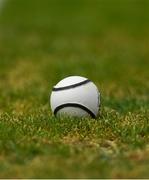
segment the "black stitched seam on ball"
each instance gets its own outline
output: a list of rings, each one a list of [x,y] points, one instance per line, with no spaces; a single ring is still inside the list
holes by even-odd
[[[67,104],[63,104],[57,107],[56,108],[54,111],[54,113],[55,117],[59,110],[60,110],[66,107],[77,107],[85,111],[89,114],[90,114],[92,118],[96,118],[95,114],[90,110],[86,107],[80,104],[74,103],[65,103]]]
[[[85,80],[85,81],[75,84],[63,87],[57,88],[56,89],[54,86],[53,91],[55,91],[65,90],[77,87],[88,83],[92,81],[88,80]]]

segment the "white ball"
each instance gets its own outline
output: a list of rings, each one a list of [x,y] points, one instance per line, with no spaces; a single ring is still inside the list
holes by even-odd
[[[71,117],[86,117],[91,116],[92,118],[96,118],[99,110],[100,102],[100,94],[95,84],[86,78],[78,76],[71,76],[62,80],[57,84],[54,87],[50,98],[50,102],[52,111],[55,115],[60,114],[58,115],[65,114]]]

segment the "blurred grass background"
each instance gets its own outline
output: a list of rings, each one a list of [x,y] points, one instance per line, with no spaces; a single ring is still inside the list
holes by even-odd
[[[88,178],[98,177],[119,178],[149,177],[148,171],[149,161],[148,157],[149,153],[148,143],[149,137],[148,111],[149,105],[149,82],[148,78],[149,58],[149,0],[42,0],[5,0],[0,13],[0,128],[0,177],[28,178],[32,177],[36,178],[40,177],[75,178],[73,177]],[[87,77],[96,83],[102,94],[102,102],[101,117],[96,120],[56,119],[52,116],[48,102],[48,97],[53,85],[63,78],[71,75],[78,75]]]

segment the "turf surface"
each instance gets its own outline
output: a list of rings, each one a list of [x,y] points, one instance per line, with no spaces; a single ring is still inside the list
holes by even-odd
[[[60,0],[3,0],[6,1],[0,11],[0,127],[0,178],[149,178],[149,81],[148,77],[149,61],[149,0],[143,0]],[[102,101],[99,119],[85,119],[55,118],[50,111],[49,102],[49,94],[53,86],[60,80],[68,75],[79,75],[87,77],[96,83],[102,95],[101,99]]]

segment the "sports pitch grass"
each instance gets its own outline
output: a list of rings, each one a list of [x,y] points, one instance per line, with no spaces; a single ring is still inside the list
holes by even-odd
[[[0,178],[149,178],[149,0],[41,0],[4,0],[4,4],[0,14]],[[52,87],[60,80],[68,75],[79,75],[87,77],[96,83],[102,94],[102,103],[99,119],[83,119],[55,118],[50,111],[49,102],[49,94]]]

